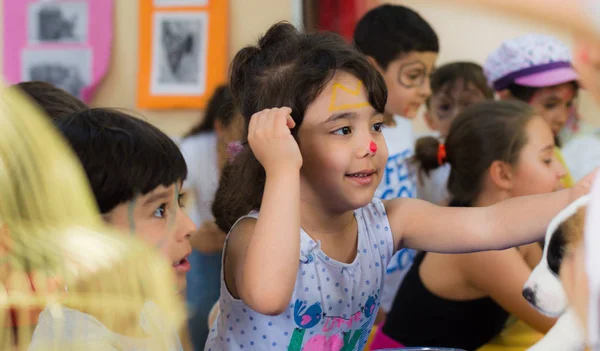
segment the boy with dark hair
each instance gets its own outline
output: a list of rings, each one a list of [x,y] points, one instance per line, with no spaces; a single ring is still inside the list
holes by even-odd
[[[187,258],[191,251],[189,237],[195,230],[195,226],[182,209],[182,199],[181,186],[187,175],[186,163],[176,144],[166,135],[155,127],[144,121],[119,111],[100,108],[95,108],[54,120],[54,124],[62,133],[77,155],[86,173],[102,216],[111,225],[138,237],[156,248],[172,263],[178,290],[183,293],[186,283],[186,273],[191,269]],[[53,326],[56,322],[49,313],[42,312],[34,337],[51,340],[76,337],[68,332],[75,327],[67,323],[86,323],[86,340],[107,338],[124,350],[152,349],[143,338],[134,338],[118,334],[118,330],[113,331],[90,320],[90,316],[78,311],[66,309],[71,315],[63,319],[64,324],[62,329]],[[181,342],[176,338],[170,350],[182,350]],[[55,335],[61,330],[61,335]]]
[[[355,29],[354,38],[355,45],[366,55],[382,75],[387,85],[388,97],[385,108],[383,133],[389,150],[389,155],[384,175],[375,196],[385,200],[398,197],[417,197],[417,183],[416,170],[411,167],[409,162],[414,154],[414,139],[412,127],[412,121],[417,115],[418,110],[431,94],[429,79],[438,56],[439,48],[438,38],[432,27],[416,12],[406,7],[398,5],[386,4],[372,9],[359,20]],[[382,295],[380,311],[387,312],[391,307],[396,292],[411,264],[415,255],[414,250],[404,249],[397,252],[388,265],[384,291]]]
[[[11,87],[19,89],[23,92],[37,104],[45,113],[49,117],[53,120],[59,118],[83,111],[89,108],[85,103],[70,94],[64,90],[57,87],[49,83],[41,81],[30,81],[18,83]]]

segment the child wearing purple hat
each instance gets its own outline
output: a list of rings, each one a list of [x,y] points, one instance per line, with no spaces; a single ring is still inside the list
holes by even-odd
[[[548,35],[528,34],[503,42],[500,47],[489,55],[484,65],[484,71],[489,83],[494,89],[501,100],[517,99],[528,103],[549,124],[556,139],[555,157],[564,165],[564,161],[558,148],[560,144],[557,136],[575,111],[573,105],[578,93],[578,76],[572,65],[572,59],[570,51],[564,44],[557,39]],[[574,183],[569,172],[561,180],[563,186],[568,187]]]

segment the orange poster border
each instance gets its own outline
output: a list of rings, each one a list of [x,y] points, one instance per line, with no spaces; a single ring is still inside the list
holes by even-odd
[[[154,6],[154,0],[139,0],[139,40],[138,75],[137,104],[139,108],[152,109],[205,108],[207,101],[218,85],[223,84],[227,77],[229,23],[229,1],[217,0],[208,0],[207,6],[197,7],[186,6],[176,7],[160,7]],[[208,39],[206,65],[206,89],[202,95],[167,95],[152,95],[150,91],[151,86],[153,17],[155,12],[184,12],[188,13],[199,12],[208,13]]]

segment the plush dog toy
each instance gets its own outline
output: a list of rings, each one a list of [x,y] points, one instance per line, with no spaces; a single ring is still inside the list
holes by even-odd
[[[583,240],[585,217],[585,208],[589,202],[590,196],[586,195],[571,204],[563,210],[552,220],[547,229],[544,248],[541,261],[534,269],[523,290],[523,295],[539,312],[552,317],[560,317],[553,327],[540,342],[531,347],[529,351],[576,351],[583,350],[585,338],[582,328],[573,311],[569,308],[566,294],[559,278],[560,267],[564,256],[568,249],[572,248]]]

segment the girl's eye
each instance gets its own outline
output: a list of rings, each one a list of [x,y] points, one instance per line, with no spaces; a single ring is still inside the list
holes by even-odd
[[[552,159],[546,159],[542,161],[544,162],[544,163],[548,165],[550,165],[552,163]]]
[[[384,127],[383,123],[381,122],[377,123],[375,123],[372,128],[373,131],[377,132],[381,132]]]
[[[351,134],[351,128],[347,126],[338,129],[333,132],[333,134],[338,135],[347,135]]]
[[[166,204],[163,204],[155,210],[154,215],[155,217],[160,218],[164,218],[166,211]]]
[[[555,103],[549,103],[544,105],[544,108],[550,110],[550,109],[554,109],[559,104]]]

